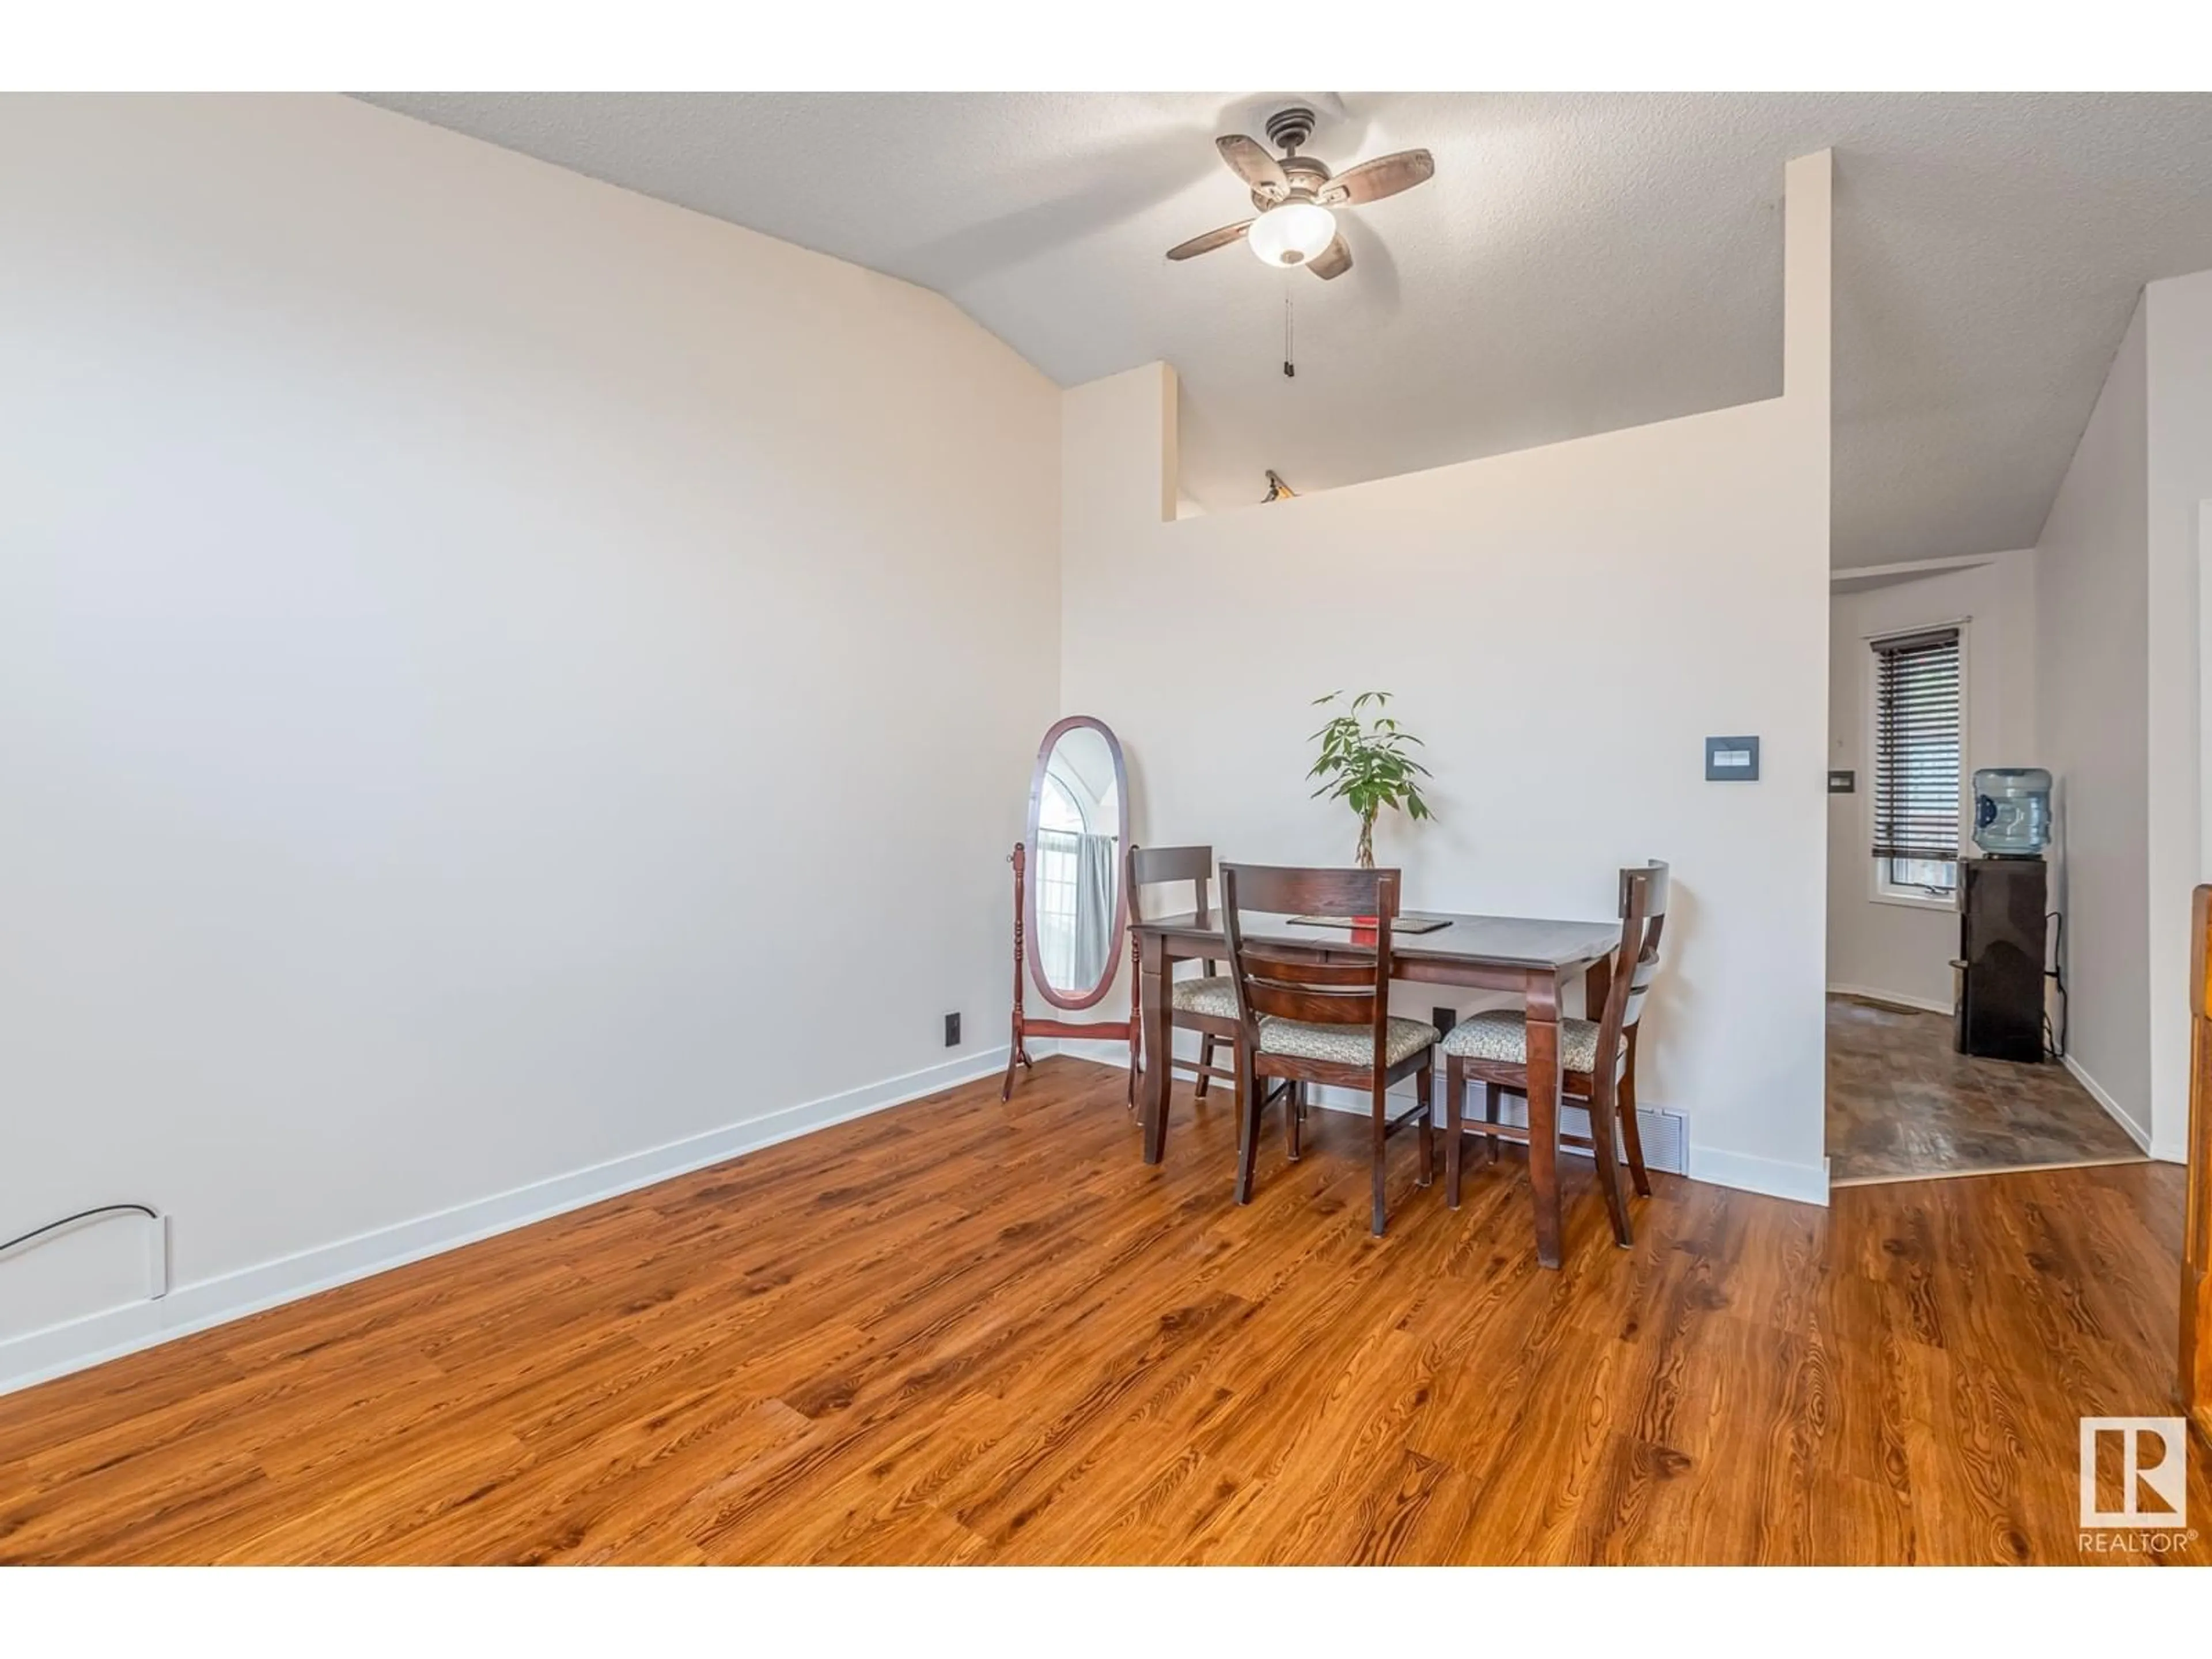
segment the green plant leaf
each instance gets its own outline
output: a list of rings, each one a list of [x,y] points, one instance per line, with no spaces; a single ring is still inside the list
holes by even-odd
[[[1384,712],[1393,694],[1377,690],[1361,691],[1346,704],[1340,690],[1314,700],[1314,706],[1338,705],[1340,710],[1309,737],[1320,749],[1305,777],[1318,781],[1310,798],[1343,799],[1370,833],[1376,816],[1386,808],[1399,810],[1415,821],[1435,817],[1415,780],[1431,776],[1429,769],[1406,752],[1407,745],[1425,746],[1425,741]],[[1360,717],[1371,704],[1376,712],[1370,718]]]

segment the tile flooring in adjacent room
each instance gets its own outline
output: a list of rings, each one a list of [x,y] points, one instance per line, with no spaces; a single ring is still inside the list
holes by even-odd
[[[2033,1065],[1971,1057],[1954,1051],[1952,1021],[1945,1016],[1854,997],[1832,996],[1828,1000],[1827,1143],[1833,1184],[2139,1161],[2144,1156],[2132,1139],[2060,1063]]]

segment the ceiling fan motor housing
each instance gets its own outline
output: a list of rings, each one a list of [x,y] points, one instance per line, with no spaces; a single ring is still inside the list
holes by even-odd
[[[1290,200],[1313,200],[1332,176],[1330,169],[1324,164],[1312,158],[1291,155],[1285,157],[1280,165],[1288,183]],[[1278,199],[1270,198],[1256,190],[1251,193],[1255,207],[1263,212],[1279,204]]]
[[[1289,200],[1312,200],[1332,176],[1330,168],[1316,159],[1297,155],[1297,150],[1310,138],[1316,119],[1314,112],[1305,106],[1290,106],[1268,117],[1264,127],[1270,141],[1285,152],[1279,166],[1289,188]],[[1255,189],[1251,195],[1256,209],[1264,213],[1280,202]]]
[[[1293,153],[1309,140],[1316,123],[1316,112],[1310,107],[1301,105],[1293,105],[1277,112],[1267,119],[1264,129],[1271,143],[1288,153]]]

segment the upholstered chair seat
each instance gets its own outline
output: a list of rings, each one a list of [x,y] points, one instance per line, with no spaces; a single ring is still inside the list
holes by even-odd
[[[1233,1020],[1237,1017],[1234,988],[1231,978],[1223,975],[1173,981],[1170,986],[1170,1006],[1173,1011]]]
[[[1480,1012],[1457,1023],[1441,1042],[1445,1056],[1518,1066],[1528,1064],[1525,1015],[1518,1010]],[[1598,1022],[1564,1016],[1559,1022],[1559,1062],[1565,1069],[1586,1074],[1595,1067],[1600,1030]]]
[[[1269,1015],[1258,1021],[1259,1052],[1354,1066],[1369,1067],[1374,1064],[1373,1038],[1370,1026],[1314,1024]],[[1432,1046],[1438,1040],[1435,1029],[1425,1022],[1393,1016],[1387,1023],[1382,1063],[1385,1067],[1395,1066]]]
[[[1590,1008],[1600,1019],[1564,1018],[1556,1023],[1558,1076],[1536,1079],[1529,1062],[1528,1021],[1520,1011],[1485,1011],[1456,1024],[1441,1043],[1446,1071],[1446,1183],[1449,1205],[1459,1206],[1468,1091],[1474,1081],[1484,1086],[1483,1119],[1476,1127],[1494,1163],[1500,1144],[1520,1144],[1529,1148],[1528,1182],[1534,1206],[1538,1261],[1550,1269],[1564,1261],[1556,1158],[1564,1145],[1589,1150],[1616,1244],[1627,1249],[1634,1241],[1627,1198],[1620,1181],[1619,1160],[1625,1158],[1638,1194],[1650,1195],[1635,1099],[1636,1046],[1640,1013],[1656,970],[1670,885],[1668,865],[1654,860],[1620,871],[1621,942],[1600,977],[1602,993]],[[1558,1108],[1564,1096],[1585,1102],[1591,1131],[1583,1137],[1562,1134]],[[1529,1115],[1525,1127],[1501,1121],[1501,1097],[1510,1091],[1527,1097]],[[1603,1073],[1596,1070],[1601,1047],[1612,1054]]]

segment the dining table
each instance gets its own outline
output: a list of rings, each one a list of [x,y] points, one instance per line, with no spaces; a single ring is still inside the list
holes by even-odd
[[[1583,1009],[1602,1009],[1621,935],[1619,922],[1409,911],[1392,930],[1389,965],[1393,980],[1516,994],[1524,1004],[1527,1024],[1530,1171],[1540,1259],[1548,1267],[1559,1265],[1561,1228],[1557,1165],[1561,1074],[1559,1036],[1562,993],[1577,976],[1583,981]],[[1170,1068],[1155,1059],[1170,1053],[1170,987],[1174,964],[1188,959],[1224,963],[1230,953],[1218,914],[1185,912],[1131,923],[1139,972],[1141,1072],[1139,1081],[1145,1164],[1160,1164],[1166,1146]],[[1319,961],[1372,959],[1374,933],[1346,923],[1318,927],[1285,917],[1245,916],[1243,935]],[[1414,921],[1443,922],[1431,932],[1404,931]]]

